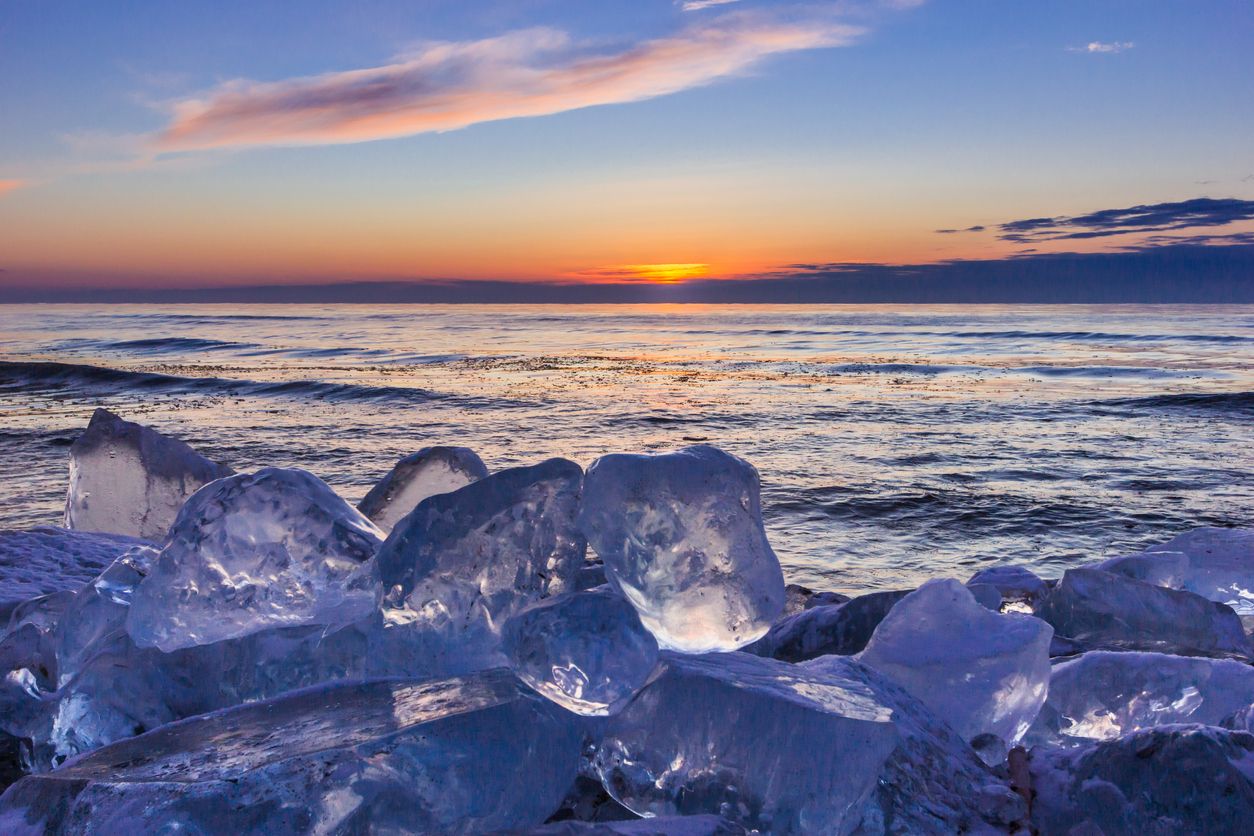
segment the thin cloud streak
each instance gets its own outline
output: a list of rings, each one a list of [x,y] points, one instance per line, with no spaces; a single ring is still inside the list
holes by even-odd
[[[1135,44],[1132,42],[1105,42],[1093,41],[1083,46],[1077,47],[1067,47],[1068,51],[1090,54],[1112,54],[1122,52],[1134,48]]]
[[[700,11],[706,9],[738,2],[740,0],[687,0],[678,4],[681,6],[682,11],[689,12]]]
[[[274,82],[232,81],[203,98],[175,103],[173,122],[153,140],[157,152],[267,145],[305,145],[351,143],[454,130],[493,120],[549,115],[591,106],[640,101],[675,93],[749,71],[769,57],[780,54],[850,44],[863,30],[825,18],[787,21],[744,13],[727,15],[671,36],[648,41],[614,52],[597,52],[554,29],[528,29],[485,40],[432,44],[389,65]]]
[[[26,181],[19,179],[0,179],[0,197],[17,189],[23,188],[29,185]]]

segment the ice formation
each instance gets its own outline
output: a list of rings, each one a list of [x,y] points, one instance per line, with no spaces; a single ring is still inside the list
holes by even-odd
[[[573,717],[522,690],[508,671],[493,671],[470,677],[433,682],[381,681],[324,686],[175,723],[84,756],[47,775],[29,776],[8,789],[0,800],[0,833],[38,833],[191,832],[202,833],[391,832],[475,833],[539,825],[556,808],[578,769],[581,732]]]
[[[1047,594],[1048,586],[1042,579],[1025,567],[1009,565],[986,568],[975,573],[967,582],[968,586],[983,584],[990,585],[998,589],[1004,603],[1023,603],[1031,606]]]
[[[58,529],[0,533],[0,790],[0,819],[2,833],[229,832],[511,832],[710,836],[747,833],[1232,832],[1248,827],[1254,808],[1254,667],[1235,607],[1254,618],[1254,532],[1203,528],[1146,551],[1068,571],[1056,584],[1014,565],[981,570],[965,586],[951,580],[853,598],[784,584],[760,520],[757,475],[750,465],[712,447],[694,447],[664,456],[605,455],[587,473],[561,458],[488,476],[465,448],[431,448],[402,461],[363,504],[390,536],[305,471],[271,469],[216,479],[188,498],[159,544],[125,536]],[[175,501],[170,474],[188,466],[190,449],[102,412],[76,450],[78,490],[93,515],[106,497],[134,505],[134,519],[151,521],[153,501]],[[113,495],[88,484],[107,476],[130,487]],[[1073,656],[1049,668],[1049,652]]]
[[[298,469],[265,468],[252,474],[239,474],[207,485],[186,502],[173,525],[161,554],[134,593],[126,628],[137,645],[167,651],[242,636],[273,626],[310,624],[341,625],[361,618],[376,610],[380,587],[372,558],[383,540],[377,528],[312,474]]]
[[[379,654],[404,659],[430,673],[459,673],[507,663],[500,649],[500,631],[506,621],[529,604],[573,590],[579,570],[585,565],[586,543],[576,524],[584,476],[578,464],[562,459],[551,459],[535,466],[506,469],[451,493],[437,495],[424,500],[389,536],[377,556],[388,608]]]
[[[666,654],[667,670],[612,719],[595,758],[595,767],[609,793],[631,810],[644,815],[719,813],[745,826],[782,834],[805,832],[847,832],[875,787],[876,777],[899,742],[891,708],[882,704],[864,683],[829,674],[816,675],[800,667],[741,653],[694,655]]]
[[[1147,556],[1162,552],[1177,552],[1185,555],[1186,563],[1180,588],[1232,607],[1240,615],[1254,615],[1254,530],[1213,528],[1208,527],[1193,530],[1147,550]]]
[[[829,654],[850,655],[863,651],[876,628],[896,603],[909,594],[909,590],[871,593],[854,598],[843,604],[817,606],[783,619],[774,625],[765,636],[744,649],[749,652],[790,662],[799,662]]]
[[[1030,744],[1075,745],[1113,738],[1155,726],[1180,723],[1218,725],[1238,711],[1254,704],[1254,667],[1233,660],[1196,658],[1155,653],[1093,651],[1053,666],[1048,698],[1026,738]]]
[[[760,516],[758,472],[748,463],[713,447],[701,445],[662,455],[613,454],[601,457],[589,468],[579,525],[605,564],[609,580],[639,611],[642,621],[663,647],[694,653],[738,648],[762,636],[783,610],[786,596],[780,564],[767,541]]]
[[[137,546],[124,553],[99,576],[76,593],[60,619],[57,630],[56,658],[59,684],[77,673],[90,655],[115,634],[124,630],[133,594],[159,555],[158,549],[147,546]]]
[[[65,526],[71,529],[119,534],[156,541],[163,539],[183,503],[205,484],[232,474],[230,468],[204,458],[183,442],[136,423],[129,422],[104,409],[96,409],[86,430],[70,447],[70,479],[65,512]]]
[[[1142,650],[1204,656],[1248,658],[1249,648],[1239,617],[1228,607],[1189,592],[1163,588],[1118,574],[1090,568],[1066,570],[1062,579],[1036,611],[1038,616],[1049,622],[1058,634],[1093,649]]]
[[[879,624],[859,659],[910,692],[969,741],[982,734],[993,734],[1010,744],[1019,739],[1030,726],[1046,697],[1050,675],[1049,646],[1053,631],[1046,623],[1030,616],[1015,614],[1000,615],[980,605],[966,588],[956,580],[932,580],[902,599]]]
[[[384,532],[389,532],[424,499],[434,495],[451,492],[488,476],[488,470],[480,458],[467,447],[433,446],[421,450],[400,460],[384,478],[372,488],[357,508]]]
[[[1187,568],[1187,558],[1182,552],[1171,552],[1160,551],[1115,557],[1100,562],[1090,567],[1117,574],[1156,586],[1174,589],[1182,589]]]
[[[642,626],[634,608],[612,590],[602,588],[538,602],[511,618],[504,629],[504,650],[518,676],[540,694],[576,713],[590,715],[603,715],[615,712],[647,682],[658,661],[657,641]]]
[[[0,626],[7,620],[9,611],[19,602],[39,596],[61,591],[74,591],[97,576],[127,549],[145,542],[138,539],[110,534],[73,531],[62,528],[42,527],[29,530],[0,530]]]
[[[1247,834],[1254,819],[1254,734],[1198,725],[1172,725],[1143,730],[1078,749],[1035,749],[1032,753],[1033,821],[1042,834],[1142,834],[1146,836],[1175,836],[1179,834]]]
[[[632,810],[661,816],[717,814],[737,824],[771,833],[905,833],[986,830],[1020,820],[1026,811],[1022,801],[980,763],[967,745],[918,701],[875,672],[849,658],[827,657],[796,665],[736,653],[697,655],[668,654],[666,671],[611,721],[592,764],[610,793]]]

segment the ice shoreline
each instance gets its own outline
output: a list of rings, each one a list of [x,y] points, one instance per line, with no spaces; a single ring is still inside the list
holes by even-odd
[[[967,581],[935,579],[912,591],[846,597],[787,586],[761,524],[756,469],[714,447],[696,446],[665,455],[606,455],[587,468],[559,459],[489,474],[469,451],[435,447],[405,458],[364,506],[390,534],[304,471],[275,469],[235,475],[178,442],[101,411],[73,448],[66,531],[0,532],[0,553],[70,562],[57,589],[11,604],[0,642],[2,738],[24,776],[0,796],[0,828],[7,832],[103,832],[122,821],[248,831],[485,832],[923,832],[1063,832],[1085,824],[1107,831],[1237,827],[1254,812],[1254,666],[1241,618],[1254,612],[1254,531],[1200,528],[1140,554],[1095,561],[1049,582],[1012,565],[981,571]],[[1222,789],[1186,788],[1198,769],[1221,777]],[[0,574],[0,599],[34,590]]]

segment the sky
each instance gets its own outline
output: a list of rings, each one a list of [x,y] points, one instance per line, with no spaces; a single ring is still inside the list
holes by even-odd
[[[996,264],[1003,285],[1072,253],[1129,283],[1195,283],[1191,265],[1218,270],[1218,300],[1254,301],[1247,265],[1254,260],[1254,11],[1247,0],[1039,0],[859,0],[855,2],[740,0],[547,0],[302,2],[3,0],[0,4],[0,295],[73,292],[411,282],[543,285],[676,285],[702,289],[722,280],[753,282],[764,296],[801,278],[838,276],[845,287],[885,286],[885,268],[909,265],[920,275],[951,275],[963,263]]]

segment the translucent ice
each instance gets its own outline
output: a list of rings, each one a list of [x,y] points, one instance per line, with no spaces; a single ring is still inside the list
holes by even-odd
[[[968,585],[987,584],[997,588],[1004,602],[1009,603],[1024,603],[1030,606],[1043,597],[1048,592],[1048,586],[1042,579],[1025,567],[1010,565],[985,568],[975,573],[968,581]]]
[[[614,591],[604,588],[546,600],[527,608],[507,622],[504,633],[504,650],[519,677],[542,695],[578,714],[603,715],[616,711],[647,682],[657,663],[658,649],[655,640],[642,626],[636,611]]]
[[[981,606],[963,585],[954,580],[932,580],[897,603],[877,628],[859,659],[906,689],[969,741],[981,734],[994,734],[1010,744],[1020,738],[1032,722],[1046,697],[1050,673],[1049,646],[1053,631],[1048,624],[1034,617],[1016,614],[1000,615]]]
[[[509,671],[494,671],[470,677],[433,682],[385,681],[344,683],[305,690],[176,723],[84,756],[49,774],[25,777],[0,797],[0,832],[101,834],[123,832],[260,833],[472,833],[519,830],[540,824],[558,805],[577,773],[581,738],[575,718],[521,688]]]
[[[1254,735],[1199,725],[1170,725],[1139,731],[1083,748],[1063,749],[1037,748],[1032,751],[1033,822],[1042,834],[1143,834],[1147,836],[1248,833],[1254,817]]]
[[[185,443],[138,424],[125,421],[104,409],[96,409],[86,430],[70,447],[70,478],[65,513],[66,528],[113,533],[161,541],[185,500],[208,482],[231,474],[231,469],[200,456]]]
[[[765,636],[744,649],[749,652],[790,662],[798,662],[829,654],[850,655],[863,651],[876,628],[896,603],[909,594],[909,591],[888,591],[868,594],[854,598],[843,604],[817,606],[783,619],[773,626]]]
[[[1182,585],[1184,589],[1230,606],[1240,615],[1254,615],[1254,530],[1207,527],[1194,530],[1181,535],[1166,543],[1150,548],[1146,553],[1167,552],[1180,552],[1187,556],[1187,564]]]
[[[127,551],[94,580],[76,593],[61,618],[57,630],[56,656],[58,664],[58,681],[62,682],[73,676],[92,653],[110,636],[124,630],[131,599],[140,582],[147,574],[159,553],[154,547],[138,546]]]
[[[830,656],[796,665],[733,653],[698,656],[664,654],[668,670],[609,722],[607,735],[592,763],[609,791],[637,812],[665,815],[719,814],[740,825],[775,833],[875,833],[980,832],[1001,829],[1024,816],[1024,803],[978,761],[968,745],[918,701],[879,674],[849,658]]]
[[[384,478],[374,486],[358,506],[359,510],[385,532],[390,532],[401,519],[409,513],[423,500],[430,496],[454,491],[488,475],[488,470],[479,457],[471,450],[465,447],[433,446],[421,450],[400,460]]]
[[[138,648],[124,632],[103,636],[85,651],[79,669],[45,700],[49,705],[46,726],[37,734],[30,734],[36,745],[36,764],[44,769],[74,755],[154,729],[169,722],[250,701],[272,697],[292,689],[343,679],[364,677],[368,655],[370,618],[363,623],[339,628],[316,625],[272,628],[240,637],[165,653],[155,648]]]
[[[1157,551],[1111,558],[1097,563],[1092,568],[1117,574],[1157,586],[1175,589],[1183,588],[1188,562],[1187,556],[1180,552]]]
[[[613,718],[593,763],[610,795],[641,815],[720,814],[743,825],[779,834],[806,832],[849,833],[874,788],[879,773],[899,742],[891,709],[880,702],[870,688],[857,680],[740,653],[696,655],[665,654],[668,669]]]
[[[1090,568],[1079,568],[1067,571],[1048,597],[1036,610],[1038,616],[1051,623],[1057,633],[1090,648],[1157,651],[1187,655],[1247,658],[1249,650],[1239,617],[1228,607],[1189,592],[1163,588],[1121,575]]]
[[[782,612],[786,598],[780,565],[765,536],[760,514],[758,473],[749,463],[715,448],[701,445],[662,455],[607,454],[589,468],[580,525],[599,556],[604,560],[609,580],[639,610],[642,621],[664,647],[692,653],[739,648],[764,634]]]
[[[500,631],[506,621],[527,605],[574,589],[577,575],[585,563],[586,543],[576,524],[584,476],[578,464],[562,459],[552,459],[537,465],[503,470],[454,492],[428,497],[392,531],[377,558],[384,586],[387,609],[381,654],[410,659],[411,668],[432,674],[459,673],[507,663],[500,649]]]
[[[137,645],[167,651],[246,635],[272,626],[312,624],[337,625],[352,622],[376,610],[380,589],[372,558],[382,539],[378,529],[316,477],[302,470],[266,468],[251,474],[242,474],[217,481],[197,492],[180,511],[159,558],[134,593],[126,627]]]
[[[1254,668],[1241,662],[1150,653],[1093,651],[1054,666],[1048,698],[1027,737],[1029,744],[1079,744],[1114,738],[1137,730],[1165,724],[1194,723],[1217,725],[1235,712],[1254,703]]]
[[[119,535],[74,531],[52,527],[42,527],[29,530],[0,530],[0,624],[7,620],[9,611],[21,601],[58,591],[76,591],[97,576],[126,550],[145,541]]]

